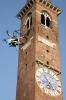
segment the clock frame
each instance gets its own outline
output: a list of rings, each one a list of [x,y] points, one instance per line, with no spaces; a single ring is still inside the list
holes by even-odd
[[[38,68],[36,71],[35,77],[37,84],[42,91],[43,92],[51,96],[59,96],[61,93],[62,89],[61,88],[61,84],[60,80],[56,74],[57,73],[55,73],[51,70],[45,67],[40,67],[42,68]]]

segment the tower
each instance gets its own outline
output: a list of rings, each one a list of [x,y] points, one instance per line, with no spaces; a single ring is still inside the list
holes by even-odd
[[[20,11],[17,15],[17,16],[21,21],[21,28],[20,39],[19,52],[18,70],[17,88],[16,95],[16,100],[62,100],[62,90],[61,73],[60,60],[59,49],[58,32],[58,25],[57,18],[60,13],[61,13],[61,9],[57,7],[49,0],[27,0],[27,2],[26,4]]]

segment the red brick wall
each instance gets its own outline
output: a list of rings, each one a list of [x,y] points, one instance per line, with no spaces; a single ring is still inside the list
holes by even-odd
[[[27,15],[29,12],[32,12],[32,30],[30,31],[29,36],[27,35],[26,34],[27,40],[20,39],[21,42],[24,42],[24,45],[20,45],[19,48],[19,53],[18,66],[18,70],[17,87],[16,96],[16,100],[62,100],[62,95],[61,95],[57,97],[53,97],[49,96],[44,93],[42,93],[42,92],[38,86],[37,85],[35,81],[35,77],[36,63],[37,58],[41,60],[45,65],[47,61],[49,61],[49,65],[53,68],[59,71],[61,71],[60,68],[60,58],[59,54],[58,37],[58,28],[57,17],[56,13],[52,11],[47,7],[42,5],[42,4],[37,3],[28,11],[27,12],[22,18],[21,24],[22,22],[21,30],[23,33],[27,31],[26,25],[26,21]],[[52,18],[52,25],[53,25],[52,29],[46,29],[42,26],[41,25],[41,16],[40,14],[42,10],[46,10]],[[56,47],[52,48],[48,46],[45,44],[38,42],[38,35],[39,35],[45,38],[46,39],[47,34],[49,37],[49,41],[56,44]],[[24,51],[23,47],[27,44],[28,44],[28,41],[32,42],[30,44]],[[59,74],[59,76],[61,80],[61,76]],[[45,51],[48,50],[49,50],[49,52]],[[21,35],[22,37],[22,34]],[[31,41],[30,40],[31,38]]]

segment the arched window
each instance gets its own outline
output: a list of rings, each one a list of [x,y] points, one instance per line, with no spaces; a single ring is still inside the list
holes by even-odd
[[[32,13],[30,12],[27,16],[27,29],[30,30],[32,26]]]
[[[46,11],[42,11],[41,16],[41,25],[42,23],[45,27],[46,28],[52,28],[52,21],[50,16]]]

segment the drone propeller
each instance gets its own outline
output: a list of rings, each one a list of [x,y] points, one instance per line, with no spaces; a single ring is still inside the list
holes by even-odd
[[[18,34],[19,36],[19,30],[15,30],[13,33],[13,36],[17,37]]]
[[[15,30],[14,32],[18,33],[18,35],[20,30]]]
[[[7,37],[11,37],[11,36],[8,31],[7,29],[6,34],[9,36]]]
[[[7,43],[7,40],[5,39],[2,40]]]
[[[8,30],[6,30],[7,35],[8,34]]]

